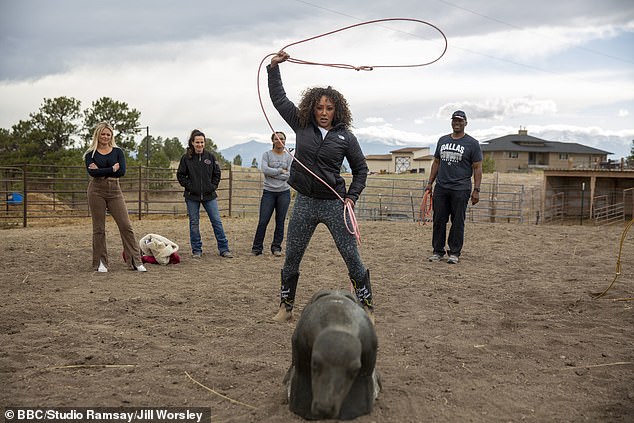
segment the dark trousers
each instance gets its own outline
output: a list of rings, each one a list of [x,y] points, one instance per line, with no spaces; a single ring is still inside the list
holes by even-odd
[[[450,255],[460,256],[464,241],[464,231],[467,206],[471,194],[470,190],[454,190],[446,189],[436,185],[433,192],[433,226],[432,245],[434,253],[443,256],[445,253],[445,242],[448,247],[447,253]],[[451,226],[448,239],[447,238],[446,230],[449,219],[451,219]]]
[[[281,246],[284,236],[285,219],[290,203],[290,190],[279,192],[264,190],[260,201],[259,216],[259,220],[251,251],[262,253],[263,249],[263,245],[267,227],[274,212],[275,212],[275,226],[272,244],[271,245],[271,252],[277,251],[281,251]]]

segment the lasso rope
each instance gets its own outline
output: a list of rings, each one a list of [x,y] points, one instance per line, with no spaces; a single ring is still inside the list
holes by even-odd
[[[290,47],[316,39],[361,26],[391,21],[408,21],[423,24],[431,27],[437,31],[442,35],[444,42],[444,48],[441,54],[434,59],[428,62],[417,64],[395,65],[365,65],[355,66],[347,64],[335,63],[323,63],[315,62],[289,57],[286,61],[297,64],[323,66],[360,71],[361,70],[371,71],[377,68],[421,67],[430,65],[441,59],[447,51],[448,45],[447,39],[443,31],[431,23],[421,20],[410,18],[385,18],[358,23],[291,43],[283,47],[280,51],[284,51]],[[350,202],[347,202],[336,192],[337,191],[293,156],[295,155],[284,145],[284,150],[288,152],[298,164],[302,166],[306,171],[330,189],[344,205],[344,220],[347,230],[354,235],[358,243],[360,243],[360,233],[353,207]],[[268,125],[278,142],[281,142],[266,112],[262,99],[260,85],[260,76],[263,63],[270,57],[277,55],[279,53],[272,53],[265,56],[259,64],[257,75],[257,89],[259,102],[263,113]]]
[[[423,226],[426,224],[427,220],[431,220],[432,216],[433,202],[433,198],[431,190],[425,190],[421,204],[420,211],[420,218],[419,225],[421,221]]]
[[[619,246],[619,250],[616,263],[615,276],[611,283],[604,291],[600,293],[595,293],[591,295],[597,299],[603,297],[612,287],[621,273],[621,255],[624,242],[626,238],[626,235],[629,230],[634,224],[634,217],[626,226],[621,236]],[[634,298],[619,298],[614,301],[630,301],[634,300]]]

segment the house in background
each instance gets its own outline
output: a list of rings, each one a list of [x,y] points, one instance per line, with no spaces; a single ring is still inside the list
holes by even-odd
[[[430,153],[430,147],[409,147],[391,151],[390,154],[382,155],[370,155],[366,156],[366,162],[369,168],[370,173],[419,173],[428,175],[431,169],[431,165],[433,161],[433,154]]]
[[[391,154],[385,154],[381,155],[366,155],[366,163],[369,169],[369,173],[378,173],[382,174],[389,173],[394,173],[393,159]]]
[[[607,162],[607,156],[613,153],[575,143],[550,141],[531,136],[526,129],[520,129],[517,134],[513,134],[485,141],[481,146],[484,159],[488,157],[494,160],[496,171],[501,172],[525,171],[532,168],[557,168],[561,169],[596,168],[602,163]]]

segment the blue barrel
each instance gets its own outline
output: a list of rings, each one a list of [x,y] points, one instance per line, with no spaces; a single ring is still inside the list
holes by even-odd
[[[23,200],[23,198],[22,194],[15,192],[14,192],[7,195],[7,203],[13,205],[15,205],[22,204]]]

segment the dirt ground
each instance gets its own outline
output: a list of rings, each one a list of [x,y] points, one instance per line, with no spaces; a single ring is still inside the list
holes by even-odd
[[[361,222],[362,239],[361,254],[372,275],[379,346],[377,366],[384,384],[372,414],[358,418],[357,422],[634,422],[634,303],[614,299],[634,296],[634,228],[625,239],[622,249],[622,273],[604,299],[596,300],[588,294],[604,290],[613,280],[624,225],[605,227],[490,224],[468,224],[465,247],[459,264],[429,263],[431,227],[405,222]],[[90,221],[84,218],[71,224],[0,230],[0,283],[5,299],[0,305],[0,400],[1,406],[210,406],[213,422],[286,422],[303,421],[288,411],[282,380],[291,359],[290,339],[295,325],[270,322],[277,308],[279,273],[283,259],[266,254],[259,257],[248,256],[256,220],[224,218],[225,227],[235,259],[224,259],[217,256],[208,221],[203,227],[205,254],[200,262],[190,258],[187,218],[133,221],[137,239],[150,232],[164,235],[181,245],[182,263],[168,266],[150,265],[147,274],[128,271],[120,259],[121,242],[112,219],[107,222],[111,264],[109,274],[92,271]],[[319,227],[303,261],[297,299],[298,314],[318,288],[349,288],[345,267],[325,227]]]

